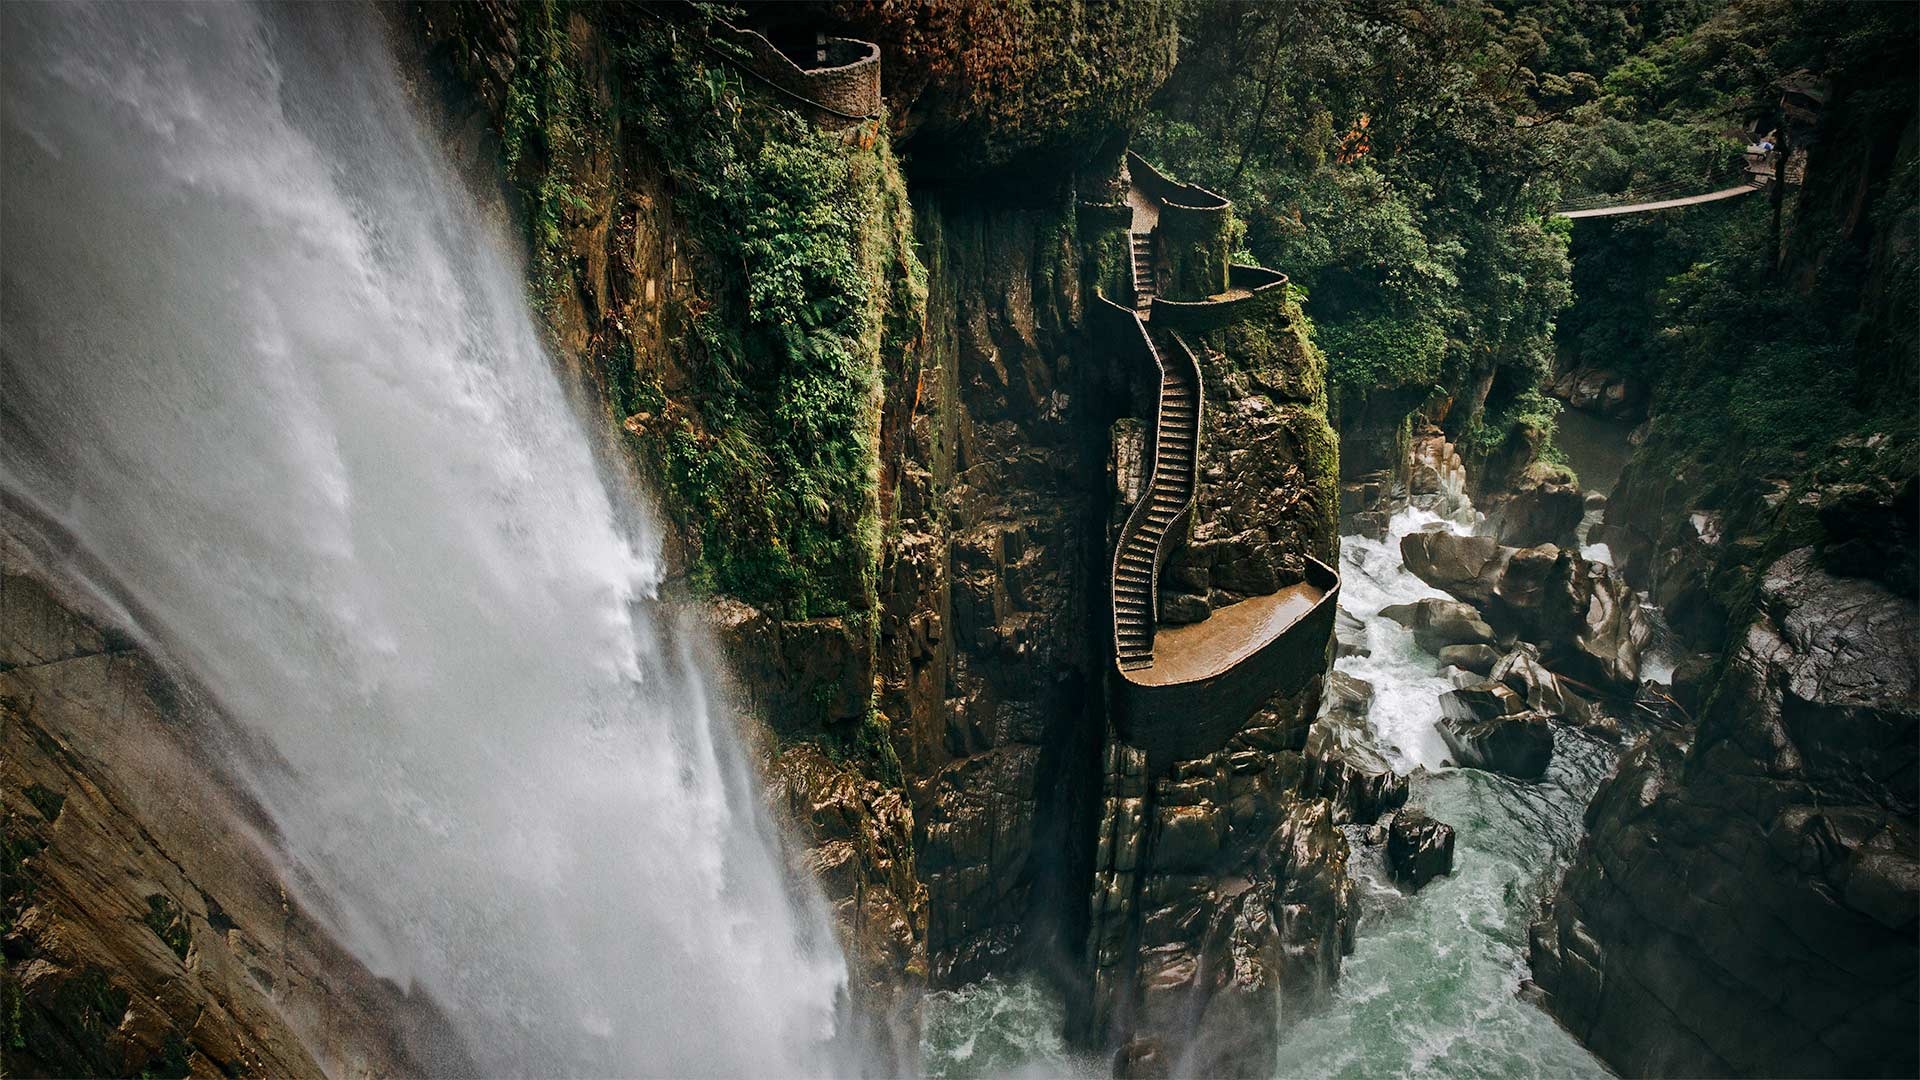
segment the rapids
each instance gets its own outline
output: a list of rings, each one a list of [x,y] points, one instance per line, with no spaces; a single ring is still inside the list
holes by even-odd
[[[1386,606],[1446,595],[1408,572],[1398,552],[1401,537],[1424,528],[1471,532],[1472,509],[1449,518],[1411,507],[1394,515],[1385,541],[1343,536],[1341,606],[1365,624],[1371,656],[1338,659],[1335,667],[1375,685],[1368,723],[1395,768],[1410,775],[1410,801],[1457,829],[1455,870],[1410,897],[1387,879],[1382,848],[1365,845],[1360,828],[1348,827],[1361,905],[1355,954],[1347,958],[1330,1006],[1308,1017],[1275,1017],[1283,1028],[1277,1075],[1282,1080],[1311,1078],[1607,1076],[1609,1070],[1545,1013],[1516,996],[1526,970],[1527,924],[1578,845],[1586,803],[1612,766],[1614,750],[1566,726],[1556,725],[1554,760],[1544,780],[1527,784],[1488,772],[1452,768],[1435,725],[1442,716],[1437,695],[1452,687],[1439,661],[1416,645],[1410,632],[1377,613]],[[930,1075],[967,1077],[1019,1070],[1044,1073],[1086,1069],[1057,1048],[1061,1006],[1032,985],[986,982],[931,999],[924,1049]]]

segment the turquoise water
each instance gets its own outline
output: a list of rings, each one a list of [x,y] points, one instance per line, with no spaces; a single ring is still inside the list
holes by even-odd
[[[1545,780],[1528,785],[1477,770],[1416,771],[1411,802],[1456,827],[1456,871],[1409,897],[1385,879],[1381,848],[1365,846],[1354,829],[1352,873],[1359,884],[1362,912],[1355,953],[1346,959],[1334,999],[1326,1009],[1291,1024],[1282,1044],[1276,1076],[1283,1078],[1475,1077],[1479,1078],[1605,1077],[1609,1070],[1544,1013],[1515,996],[1525,968],[1527,924],[1578,842],[1585,801],[1612,765],[1612,750],[1568,729],[1557,730],[1556,759]],[[928,1077],[1104,1077],[1104,1063],[1070,1055],[1060,1036],[1062,1005],[1036,984],[989,981],[929,998],[923,1046]]]
[[[1546,779],[1529,785],[1470,769],[1414,776],[1411,802],[1457,828],[1455,873],[1430,883],[1416,896],[1406,896],[1385,879],[1380,849],[1354,842],[1353,874],[1361,884],[1362,916],[1355,953],[1346,960],[1331,1007],[1292,1028],[1282,1045],[1277,1075],[1284,1077],[1573,1077],[1609,1075],[1605,1067],[1544,1013],[1514,994],[1526,974],[1526,930],[1543,890],[1551,886],[1579,838],[1583,805],[1611,765],[1611,751],[1565,728],[1556,731],[1556,759]]]
[[[1286,1024],[1276,1074],[1279,1078],[1466,1078],[1605,1077],[1609,1070],[1544,1013],[1515,995],[1527,973],[1527,925],[1564,868],[1581,836],[1584,807],[1613,764],[1614,750],[1570,728],[1556,727],[1554,760],[1545,779],[1526,784],[1492,773],[1444,767],[1446,752],[1432,726],[1441,716],[1436,694],[1450,686],[1438,662],[1415,645],[1408,632],[1377,614],[1381,607],[1441,594],[1413,578],[1399,561],[1398,539],[1410,531],[1444,524],[1432,515],[1409,509],[1396,517],[1388,542],[1343,537],[1343,606],[1366,623],[1372,657],[1342,659],[1337,666],[1376,685],[1369,722],[1385,754],[1412,777],[1410,802],[1457,829],[1455,870],[1411,897],[1386,880],[1382,849],[1365,845],[1358,829],[1348,829],[1361,908],[1355,953],[1346,959],[1333,999],[1325,1009]],[[923,1061],[930,1077],[1105,1076],[1105,1063],[1073,1058],[1060,1040],[1061,1004],[1037,985],[988,981],[927,1001]]]
[[[991,977],[954,991],[929,994],[923,1014],[923,1066],[928,1077],[955,1080],[990,1077],[1091,1078],[1107,1076],[1107,1069],[1096,1059],[1071,1053],[1061,1035],[1065,1011],[1057,996],[1034,980],[1007,982]]]

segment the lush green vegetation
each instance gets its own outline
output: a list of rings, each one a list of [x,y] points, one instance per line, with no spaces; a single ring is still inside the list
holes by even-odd
[[[1562,112],[1592,84],[1536,72],[1562,39],[1542,31],[1537,6],[1420,2],[1386,8],[1356,0],[1319,5],[1188,4],[1182,59],[1140,141],[1145,152],[1188,179],[1227,193],[1248,223],[1247,246],[1261,262],[1284,270],[1308,290],[1335,400],[1349,403],[1381,389],[1424,390],[1441,397],[1464,393],[1493,371],[1494,416],[1549,370],[1554,314],[1568,302],[1567,230],[1548,219],[1573,150]],[[1479,417],[1478,402],[1469,402],[1461,422]]]
[[[1674,177],[1706,179],[1739,149],[1729,129],[1786,129],[1776,79],[1806,68],[1831,81],[1832,93],[1808,153],[1807,186],[1787,191],[1777,206],[1762,196],[1674,213],[1582,223],[1576,232],[1575,281],[1578,302],[1563,324],[1566,362],[1607,367],[1638,375],[1654,385],[1658,406],[1648,452],[1663,455],[1673,472],[1699,475],[1708,502],[1722,505],[1763,477],[1831,479],[1838,459],[1859,460],[1858,439],[1879,435],[1897,472],[1913,460],[1915,381],[1916,218],[1915,102],[1920,96],[1910,56],[1920,28],[1913,5],[1828,5],[1776,0],[1740,0],[1653,43],[1611,73],[1584,119],[1607,150],[1590,161],[1582,183],[1594,191],[1618,190]]]
[[[727,48],[698,23],[666,23],[632,11],[603,19],[616,45],[618,101],[603,109],[562,46],[565,8],[549,4],[529,20],[507,111],[506,162],[527,200],[538,298],[548,303],[570,283],[566,216],[581,209],[592,140],[608,140],[613,122],[638,133],[675,183],[675,216],[692,242],[698,299],[677,315],[679,364],[696,390],[692,408],[669,408],[656,375],[636,371],[631,351],[618,341],[601,359],[615,420],[645,413],[636,431],[690,540],[690,579],[696,590],[733,595],[788,619],[871,611],[879,541],[875,500],[881,355],[910,347],[924,301],[924,274],[912,252],[907,203],[898,168],[876,126],[824,131],[726,62]]]

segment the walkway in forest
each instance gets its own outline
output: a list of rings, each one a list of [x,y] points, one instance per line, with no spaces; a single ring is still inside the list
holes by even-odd
[[[1700,204],[1733,198],[1766,189],[1769,181],[1763,178],[1749,181],[1737,186],[1695,196],[1591,209],[1557,211],[1556,216],[1571,219],[1578,219],[1613,216],[1654,211]]]

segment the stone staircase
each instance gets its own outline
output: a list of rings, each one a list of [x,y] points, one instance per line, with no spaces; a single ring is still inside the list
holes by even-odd
[[[1186,344],[1176,335],[1169,335],[1174,347],[1170,349],[1147,335],[1162,375],[1149,484],[1127,518],[1117,547],[1112,581],[1116,654],[1120,668],[1128,670],[1151,666],[1157,607],[1157,574],[1166,553],[1169,535],[1192,508],[1195,496],[1201,389],[1198,366]]]
[[[1135,310],[1142,312],[1148,310],[1157,291],[1153,267],[1151,234],[1135,232],[1131,234],[1132,266]]]

